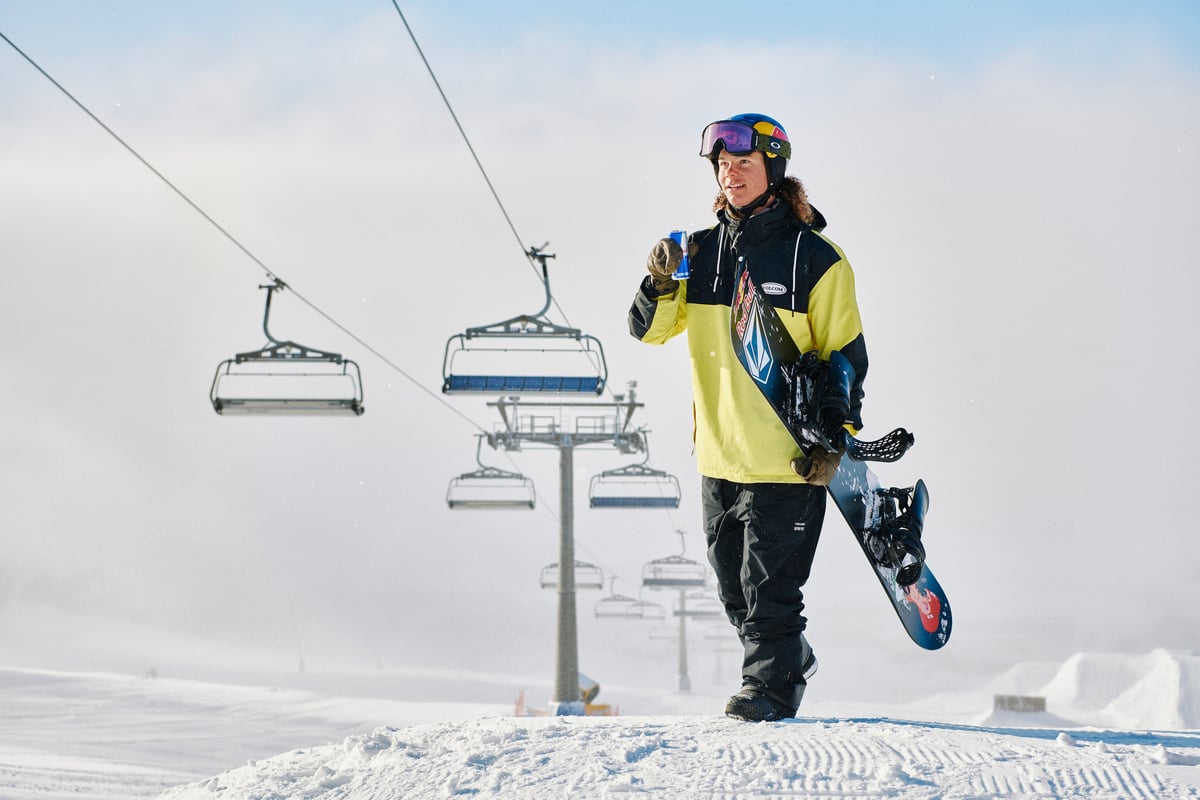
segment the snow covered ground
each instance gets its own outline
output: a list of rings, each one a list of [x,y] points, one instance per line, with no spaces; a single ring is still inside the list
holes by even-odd
[[[166,793],[175,800],[295,797],[414,798],[461,796],[514,798],[609,797],[727,798],[802,797],[1109,797],[1154,799],[1196,796],[1200,735],[1115,734],[1110,732],[1066,733],[1033,729],[1002,729],[874,719],[803,718],[788,723],[751,725],[709,715],[623,719],[503,718],[380,729],[337,745],[296,751]]]
[[[39,652],[9,646],[15,666],[0,668],[0,798],[140,798],[249,800],[253,798],[602,797],[733,798],[822,797],[975,798],[983,797],[1200,798],[1200,655],[1159,650],[1137,655],[1083,653],[1056,665],[1019,664],[973,691],[950,693],[869,712],[829,697],[806,706],[804,718],[779,724],[741,724],[719,716],[723,697],[701,693],[639,693],[629,688],[603,690],[631,705],[640,711],[611,718],[514,717],[515,686],[530,685],[521,676],[394,670],[295,675],[272,684],[250,653],[239,661],[237,675],[217,670],[217,657],[206,665],[199,641],[178,639],[172,650],[204,679],[187,679],[122,668],[120,655],[145,662],[145,641],[113,641],[114,628],[57,627]],[[993,711],[995,693],[1044,697],[1045,712]],[[32,668],[30,659],[56,664],[80,647],[110,669]],[[4,616],[0,632],[8,643],[21,640],[22,626],[49,620]],[[180,664],[167,660],[161,672],[181,673]],[[90,638],[104,634],[107,647]]]

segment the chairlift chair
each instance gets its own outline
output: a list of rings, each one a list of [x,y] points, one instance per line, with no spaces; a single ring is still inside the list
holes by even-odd
[[[472,393],[515,394],[531,393],[602,394],[607,380],[607,366],[600,340],[577,329],[551,323],[545,316],[552,302],[546,259],[556,257],[532,246],[527,253],[530,259],[540,262],[545,293],[545,304],[537,314],[519,316],[488,325],[470,328],[449,338],[444,352],[442,392],[446,394]]]
[[[364,413],[361,371],[356,363],[337,354],[277,339],[268,331],[272,295],[287,286],[277,278],[273,284],[260,286],[267,291],[262,328],[269,342],[261,348],[237,354],[218,365],[210,389],[210,400],[216,413],[224,415],[358,416]]]
[[[665,609],[661,605],[647,601],[628,598],[624,598],[628,603],[624,605],[619,605],[614,602],[603,605],[608,598],[604,598],[596,604],[595,614],[596,618],[617,618],[647,620],[661,620],[665,618]]]
[[[686,551],[686,536],[684,530],[677,530],[676,534],[680,537],[681,547],[681,554],[653,560],[644,565],[642,576],[642,587],[653,589],[676,589],[701,588],[707,584],[707,567],[683,556]]]
[[[713,595],[700,591],[682,592],[673,609],[673,616],[694,619],[719,619],[725,617],[725,611],[721,602]]]
[[[643,619],[662,619],[666,616],[663,607],[657,604],[613,592],[611,583],[615,583],[616,576],[612,576],[610,584],[610,594],[598,600],[594,608],[594,614],[596,618]]]
[[[507,471],[482,464],[480,454],[483,438],[482,434],[478,439],[476,459],[480,468],[452,478],[447,489],[446,500],[450,509],[484,509],[489,510],[512,509],[534,509],[536,502],[536,494],[533,481],[520,473]]]
[[[640,612],[637,606],[639,601],[635,598],[615,593],[604,597],[597,601],[594,607],[594,617],[599,618],[640,618]]]
[[[589,505],[593,508],[616,508],[629,509],[652,508],[679,508],[681,494],[679,482],[675,476],[663,471],[635,465],[605,471],[592,477],[589,487]]]
[[[600,568],[594,564],[578,561],[574,561],[575,589],[604,589],[603,574]],[[559,564],[555,562],[546,566],[541,570],[540,584],[542,589],[558,589],[560,584]]]
[[[649,449],[643,432],[643,446],[645,456],[642,462],[602,472],[592,477],[589,486],[589,505],[593,508],[678,508],[681,494],[679,481],[673,474],[648,467]]]
[[[679,555],[652,560],[644,565],[642,575],[642,586],[652,589],[674,589],[703,587],[706,582],[706,567],[702,564]]]

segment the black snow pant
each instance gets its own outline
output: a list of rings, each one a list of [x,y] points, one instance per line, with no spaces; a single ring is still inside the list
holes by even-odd
[[[719,596],[744,645],[743,683],[756,684],[778,700],[795,708],[804,692],[802,633],[806,626],[802,589],[809,576],[824,519],[826,488],[804,484],[782,483],[742,484],[704,476],[701,491],[708,559],[716,574]]]

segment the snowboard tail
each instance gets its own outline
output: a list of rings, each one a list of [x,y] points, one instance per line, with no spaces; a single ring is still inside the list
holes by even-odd
[[[823,362],[813,353],[801,354],[774,308],[741,263],[735,277],[735,293],[731,316],[731,339],[737,358],[805,454],[817,447],[844,454],[827,490],[865,554],[910,638],[922,648],[934,650],[946,645],[952,630],[952,615],[946,594],[926,564],[921,536],[929,501],[928,489],[921,479],[908,489],[884,488],[865,461],[893,462],[901,458],[914,441],[912,434],[900,427],[875,442],[857,440],[842,427],[848,408],[854,368],[835,350],[829,362]]]

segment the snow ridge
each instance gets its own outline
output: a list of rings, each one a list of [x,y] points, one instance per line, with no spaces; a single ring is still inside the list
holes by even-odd
[[[1083,709],[1094,712],[1108,724],[1116,727],[1184,730],[1200,728],[1200,656],[1156,649],[1145,655],[1127,655],[1080,653],[1069,658],[1042,691],[1050,707]]]
[[[800,719],[771,724],[747,724],[718,717],[560,718],[489,718],[468,722],[419,725],[401,729],[386,727],[332,746],[298,750],[166,792],[161,800],[247,800],[267,797],[383,799],[452,796],[537,800],[541,798],[654,796],[663,797],[756,798],[787,796],[882,796],[905,798],[1003,796],[1007,795],[1070,798],[1114,796],[1136,800],[1195,797],[1195,784],[1180,784],[1170,770],[1200,764],[1200,732],[1163,735],[995,728],[879,719]]]

